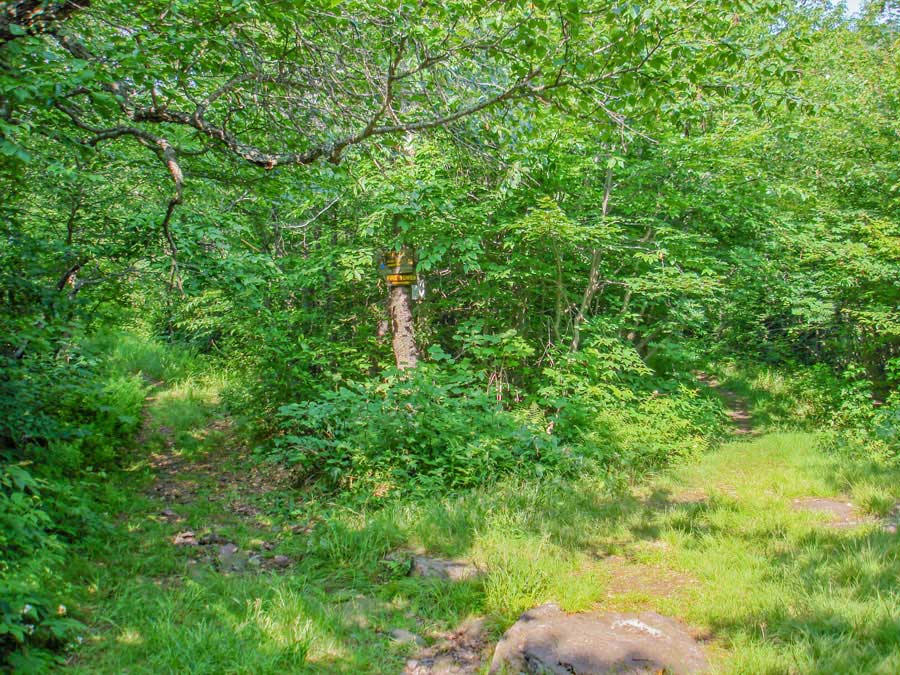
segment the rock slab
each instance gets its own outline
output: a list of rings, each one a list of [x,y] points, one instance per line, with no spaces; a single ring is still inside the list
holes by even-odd
[[[794,499],[793,504],[794,510],[825,514],[830,517],[829,526],[836,529],[850,528],[873,523],[874,519],[858,511],[852,502],[837,499],[813,497]]]
[[[391,639],[402,644],[414,644],[421,647],[424,647],[426,643],[422,637],[405,629],[396,628],[391,630],[389,633]]]
[[[443,579],[453,581],[464,581],[478,576],[481,572],[474,564],[465,560],[459,560],[435,558],[422,555],[416,555],[412,558],[410,575],[415,576]]]
[[[657,673],[661,671],[675,675],[693,675],[706,672],[708,663],[702,649],[677,621],[652,612],[626,614],[613,612],[566,614],[555,604],[546,604],[525,613],[504,635],[495,650],[490,670],[492,674],[501,672],[558,675],[591,675]]]

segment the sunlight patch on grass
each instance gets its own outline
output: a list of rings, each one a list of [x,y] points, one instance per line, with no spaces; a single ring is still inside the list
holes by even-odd
[[[124,629],[115,640],[120,643],[126,645],[139,645],[143,643],[143,638],[139,632],[132,629]]]
[[[899,504],[894,491],[887,487],[867,482],[852,487],[854,501],[863,512],[878,517],[885,517],[891,514]]]

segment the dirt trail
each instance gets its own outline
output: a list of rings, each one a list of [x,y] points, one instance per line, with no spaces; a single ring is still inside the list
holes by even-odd
[[[752,418],[747,400],[739,394],[727,388],[722,388],[720,383],[714,376],[704,372],[697,372],[697,380],[714,391],[722,398],[726,405],[728,415],[734,425],[734,433],[738,435],[753,435],[757,433],[753,427]]]
[[[145,495],[158,502],[160,510],[151,517],[168,525],[165,537],[176,547],[185,547],[191,551],[190,564],[207,563],[222,571],[242,571],[249,566],[256,570],[282,570],[293,562],[289,557],[273,553],[283,533],[272,530],[261,507],[270,493],[286,490],[290,482],[289,471],[274,465],[252,461],[249,449],[235,439],[231,417],[212,408],[179,429],[161,423],[153,413],[166,389],[163,381],[152,381],[153,388],[146,399],[138,445],[154,474],[153,482],[145,491]],[[242,530],[258,535],[257,551],[244,551],[235,541],[235,532]],[[198,445],[188,451],[180,443],[187,438]]]

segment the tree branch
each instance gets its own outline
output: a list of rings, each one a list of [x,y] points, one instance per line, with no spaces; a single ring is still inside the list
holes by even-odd
[[[240,141],[222,127],[211,124],[198,114],[151,107],[135,110],[132,116],[135,122],[177,124],[191,127],[209,137],[219,141],[228,149],[249,163],[269,169],[282,165],[306,165],[326,156],[333,161],[339,161],[341,152],[347,147],[358,144],[370,137],[420,131],[443,126],[491,107],[509,99],[528,95],[532,92],[542,92],[551,87],[530,89],[529,83],[541,73],[534,71],[518,82],[497,94],[448,114],[414,122],[390,125],[376,126],[378,119],[388,108],[392,99],[389,84],[385,90],[382,107],[363,129],[329,144],[323,144],[299,153],[278,153],[268,152]],[[397,66],[392,66],[388,82],[393,83],[392,71]]]
[[[164,164],[173,181],[175,190],[168,202],[161,227],[169,248],[171,263],[170,286],[177,288],[183,295],[183,286],[179,275],[177,258],[178,250],[170,228],[170,222],[176,206],[183,201],[184,176],[177,159],[177,151],[167,139],[152,134],[136,127],[122,126],[105,129],[95,127],[83,121],[77,111],[67,104],[57,101],[54,106],[67,115],[78,128],[88,131],[95,134],[83,144],[93,147],[103,141],[128,136],[136,138],[140,143],[153,150]]]
[[[47,0],[15,0],[6,2],[0,2],[0,46],[18,38],[28,35],[37,35],[51,31],[55,24],[66,19],[76,12],[89,6],[92,0],[67,0],[63,2],[51,2]]]

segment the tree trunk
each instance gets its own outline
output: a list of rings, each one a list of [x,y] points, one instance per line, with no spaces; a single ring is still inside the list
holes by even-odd
[[[393,349],[397,366],[399,369],[416,368],[418,360],[418,352],[415,340],[412,307],[412,291],[410,286],[400,285],[390,288],[389,310],[393,339]]]
[[[602,260],[602,251],[595,247],[592,251],[592,258],[588,282],[584,292],[581,304],[573,320],[573,335],[570,350],[576,353],[580,345],[580,328],[585,319],[597,291],[601,288],[600,267]],[[613,175],[611,166],[606,173],[604,192],[602,204],[602,219],[605,220],[608,214]]]

